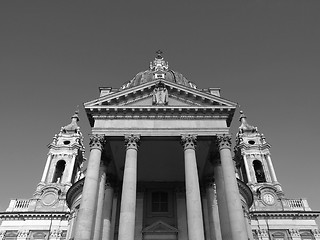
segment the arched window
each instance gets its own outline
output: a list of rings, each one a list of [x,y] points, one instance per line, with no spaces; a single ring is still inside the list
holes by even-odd
[[[66,162],[63,160],[59,160],[56,165],[55,171],[52,182],[54,183],[58,182],[59,183],[61,181],[65,167]]]
[[[259,160],[254,160],[253,163],[253,165],[255,173],[256,178],[258,183],[265,182],[266,182],[266,180],[262,164]]]

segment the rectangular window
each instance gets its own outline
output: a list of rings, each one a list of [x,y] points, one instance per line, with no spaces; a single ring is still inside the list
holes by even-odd
[[[168,204],[168,192],[164,192],[161,191],[157,192],[152,192],[152,200],[151,206],[152,204],[151,210],[152,212],[157,213],[162,213],[167,212],[169,211]]]

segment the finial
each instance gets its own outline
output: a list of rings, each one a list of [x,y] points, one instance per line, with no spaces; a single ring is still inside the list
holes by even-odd
[[[256,127],[252,126],[251,125],[247,123],[246,116],[243,112],[244,111],[240,110],[240,114],[239,121],[241,122],[241,126],[239,127],[240,131],[240,132],[244,133],[242,132],[256,132],[258,131]]]
[[[75,114],[70,118],[72,119],[76,119],[77,122],[80,120],[78,115],[79,113],[79,105],[77,105],[77,107],[75,111]]]
[[[240,114],[239,121],[242,122],[243,122],[242,119],[246,119],[246,115],[244,114],[242,110],[240,110]]]
[[[158,59],[162,59],[163,58],[162,55],[163,52],[160,50],[158,50],[157,52],[156,50],[157,56],[156,58]]]

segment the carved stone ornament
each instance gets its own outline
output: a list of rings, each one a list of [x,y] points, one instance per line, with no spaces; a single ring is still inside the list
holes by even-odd
[[[98,149],[102,151],[103,149],[103,147],[105,143],[105,139],[104,135],[91,135],[90,137],[90,141],[89,143],[90,149]]]
[[[16,237],[27,238],[28,236],[29,230],[21,230],[18,232],[18,236]]]
[[[55,238],[61,238],[62,234],[62,230],[58,229],[56,229],[50,232],[50,237]]]
[[[184,150],[191,149],[195,149],[196,147],[197,140],[197,136],[195,135],[187,134],[189,135],[182,135],[181,138],[181,143],[184,148]]]
[[[1,231],[0,232],[0,239],[4,239],[3,238],[5,234],[5,231],[3,230]]]
[[[300,234],[298,229],[289,229],[289,230],[291,237],[299,237],[300,239]]]
[[[320,237],[320,231],[317,229],[313,229],[311,230],[312,232],[315,237]]]
[[[159,82],[155,87],[153,91],[153,95],[152,102],[153,105],[167,105],[168,103],[168,91],[164,84],[161,82]]]
[[[261,237],[259,238],[264,237],[268,238],[269,237],[268,234],[268,230],[266,229],[261,229],[257,230],[258,237]]]
[[[218,135],[217,138],[217,144],[219,148],[219,150],[226,149],[224,148],[231,149],[231,136],[229,135],[222,134],[224,135]]]
[[[128,151],[128,149],[133,149],[138,150],[138,149],[140,142],[140,135],[136,135],[133,134],[129,135],[125,135],[125,145]]]

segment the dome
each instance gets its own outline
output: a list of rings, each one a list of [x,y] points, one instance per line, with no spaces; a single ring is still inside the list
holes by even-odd
[[[140,72],[131,80],[127,82],[121,86],[120,90],[122,90],[137,86],[144,83],[153,81],[158,80],[165,80],[171,82],[172,82],[193,88],[197,88],[195,84],[185,78],[182,74],[169,69],[168,64],[168,62],[165,62],[162,56],[162,52],[161,51],[157,51],[157,56],[152,63],[151,61],[150,64],[150,69],[142,72]]]

